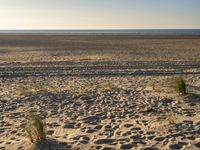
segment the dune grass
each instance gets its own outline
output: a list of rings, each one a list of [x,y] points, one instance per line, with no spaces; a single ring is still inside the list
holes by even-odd
[[[25,127],[25,131],[27,132],[28,136],[28,137],[32,143],[38,143],[38,142],[46,140],[46,124],[44,120],[38,115],[34,113],[32,113],[27,116],[27,123]]]
[[[20,96],[25,96],[31,94],[45,92],[53,91],[57,91],[58,90],[54,87],[50,85],[39,85],[35,84],[35,85],[23,87],[18,87],[16,90],[16,94]]]
[[[78,97],[85,95],[90,95],[92,93],[96,92],[103,93],[101,92],[111,91],[115,86],[116,88],[115,84],[110,81],[107,81],[98,83],[88,82],[87,80],[85,81],[79,81],[83,84],[79,84],[78,82],[73,82],[69,83],[68,89],[66,89]]]
[[[111,91],[115,86],[116,88],[115,84],[109,81],[107,82],[106,82],[98,84],[98,91],[101,92]]]
[[[183,94],[181,95],[186,95],[187,94],[186,89],[186,84],[185,80],[181,77],[176,78],[173,82],[172,85],[171,85],[174,90],[178,93]]]

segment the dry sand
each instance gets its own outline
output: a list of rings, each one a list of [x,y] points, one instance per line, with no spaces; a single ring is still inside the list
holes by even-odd
[[[169,149],[200,149],[200,54],[200,36],[107,36],[103,35],[99,36],[51,35],[0,35],[0,149],[5,150],[30,149],[32,145],[27,137],[27,133],[23,131],[22,124],[26,121],[25,116],[30,112],[36,112],[46,118],[48,141],[42,145],[42,149],[63,149],[86,150],[99,149],[103,150],[122,149],[142,149],[146,150]],[[170,85],[174,78],[182,75],[187,84],[187,90],[189,94],[184,96],[174,92]]]

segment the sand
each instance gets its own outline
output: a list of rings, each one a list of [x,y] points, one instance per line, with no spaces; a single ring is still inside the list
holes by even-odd
[[[40,145],[40,149],[59,149],[86,150],[99,149],[103,150],[116,149],[138,149],[151,150],[162,149],[200,149],[200,63],[199,59],[200,55],[200,36],[119,36],[100,35],[96,36],[60,35],[0,35],[0,149],[4,150],[30,149],[33,145],[29,140],[22,126],[26,121],[25,117],[30,112],[35,112],[44,117],[47,125],[47,141]],[[182,95],[175,92],[171,85],[172,80],[179,76],[183,77],[187,84],[187,95]]]

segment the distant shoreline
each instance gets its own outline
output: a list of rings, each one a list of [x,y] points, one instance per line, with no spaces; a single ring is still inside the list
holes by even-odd
[[[36,35],[34,34],[39,35],[139,35],[137,36],[144,35],[196,35],[200,35],[200,29],[111,29],[113,30],[108,29],[106,30],[0,30],[0,34],[2,35],[9,34],[15,34]]]

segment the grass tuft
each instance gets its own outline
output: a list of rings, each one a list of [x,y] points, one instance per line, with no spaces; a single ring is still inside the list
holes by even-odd
[[[181,77],[177,77],[179,78],[176,78],[172,84],[172,88],[178,93],[183,94],[181,95],[186,95],[187,94],[186,91],[186,85],[185,80]]]
[[[38,142],[46,140],[46,124],[44,120],[38,115],[34,113],[31,113],[27,118],[27,123],[25,127],[25,131],[27,132],[28,136],[28,137],[32,143],[38,143]]]
[[[39,85],[35,84],[35,85],[23,87],[18,87],[16,90],[16,94],[20,96],[26,96],[32,94],[38,93],[51,92],[56,92],[57,90],[56,88],[50,85]]]

